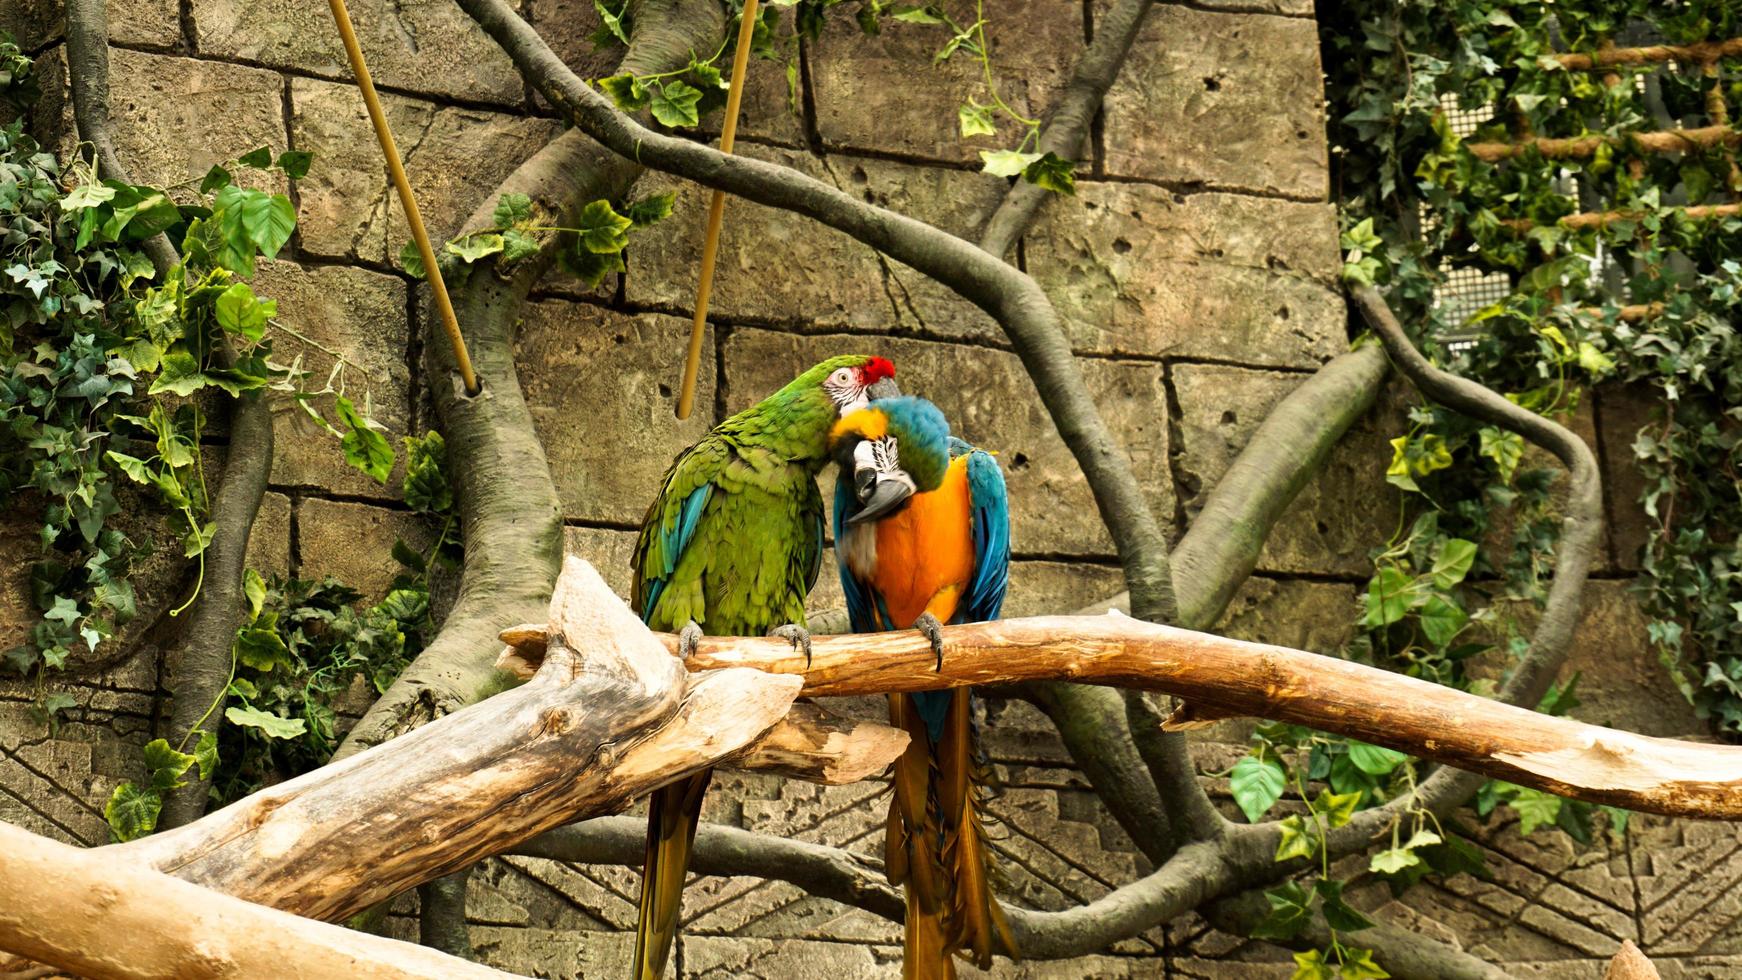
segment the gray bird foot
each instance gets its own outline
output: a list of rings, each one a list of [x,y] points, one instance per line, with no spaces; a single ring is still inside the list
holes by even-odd
[[[790,623],[770,629],[769,636],[787,639],[795,650],[802,648],[806,661],[806,669],[810,669],[812,657],[812,642],[810,632],[801,625]]]
[[[695,653],[704,634],[701,628],[694,620],[690,620],[678,633],[678,654],[681,659],[687,662]]]
[[[941,672],[943,660],[943,640],[941,630],[943,625],[931,613],[925,612],[914,622],[913,627],[926,635],[936,659],[936,671]]]

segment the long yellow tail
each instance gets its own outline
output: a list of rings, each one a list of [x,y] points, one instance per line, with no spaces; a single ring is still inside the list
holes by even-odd
[[[655,791],[650,797],[647,846],[641,893],[632,978],[636,980],[661,980],[675,940],[683,888],[704,794],[711,778],[711,770],[706,770]]]
[[[1016,943],[993,892],[991,878],[994,867],[979,809],[976,773],[977,766],[969,688],[953,689],[938,750],[939,766],[938,798],[943,832],[943,862],[950,889],[948,951],[963,951],[976,966],[988,970],[996,953],[1018,959]]]
[[[915,705],[907,695],[890,695],[891,721],[911,735],[908,749],[894,766],[894,791],[886,840],[886,863],[892,884],[906,885],[906,916],[903,980],[952,980],[956,975],[952,955],[959,950],[984,970],[997,952],[1016,958],[1015,942],[991,888],[992,865],[979,812],[975,775],[976,764],[968,688],[952,691],[941,739],[935,747]]]

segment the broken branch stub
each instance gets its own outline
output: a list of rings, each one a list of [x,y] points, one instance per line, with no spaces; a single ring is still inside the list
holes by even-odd
[[[551,602],[550,648],[541,668],[529,683],[437,720],[400,738],[260,792],[195,823],[117,848],[117,853],[209,888],[313,918],[340,919],[425,881],[453,872],[556,825],[618,811],[652,789],[739,752],[786,716],[803,681],[743,668],[690,676],[584,561],[570,558]]]

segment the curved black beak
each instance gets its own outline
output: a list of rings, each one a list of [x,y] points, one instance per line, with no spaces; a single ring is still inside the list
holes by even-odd
[[[855,472],[855,488],[863,507],[847,519],[847,524],[856,524],[874,520],[895,510],[913,494],[914,489],[910,482],[897,477],[871,470],[860,470]]]

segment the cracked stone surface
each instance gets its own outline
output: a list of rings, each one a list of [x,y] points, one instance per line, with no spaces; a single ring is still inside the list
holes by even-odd
[[[1022,141],[1023,127],[1000,115],[998,135],[964,139],[959,132],[957,109],[972,99],[992,105],[979,62],[963,52],[937,63],[934,58],[952,36],[944,26],[901,23],[885,17],[879,36],[866,37],[850,17],[832,17],[809,54],[818,131],[827,146],[979,165],[979,152],[1013,148]],[[1051,0],[1005,0],[986,30],[996,94],[1018,113],[1029,118],[1044,114],[1066,82],[1084,44],[1083,11],[1079,5]],[[973,25],[975,5],[965,0],[951,0],[943,5],[956,24]],[[893,127],[876,108],[889,92],[900,92],[901,125]]]
[[[1106,131],[1119,137],[1106,140],[1105,168],[1111,174],[1181,184],[1248,190],[1309,200],[1325,199],[1327,155],[1317,29],[1310,19],[1214,12],[1163,4],[1147,16],[1120,76],[1108,93],[1103,109]]]
[[[565,517],[638,526],[676,454],[703,437],[713,424],[714,356],[711,346],[704,348],[697,392],[697,409],[687,421],[675,420],[672,406],[690,326],[687,320],[653,314],[630,316],[584,304],[550,301],[528,304],[516,344],[517,363],[523,366],[522,385],[555,479]]]
[[[468,100],[517,104],[523,99],[524,87],[506,54],[454,4],[433,0],[355,0],[348,7],[375,84]],[[329,9],[293,0],[193,0],[192,11],[200,51],[228,58],[350,80],[351,71]]]
[[[1024,244],[1028,269],[1052,299],[1076,349],[1110,353],[1153,354],[1284,367],[1313,367],[1346,348],[1346,312],[1336,280],[1340,267],[1333,207],[1217,193],[1185,195],[1142,184],[1080,183],[1075,197],[1051,199]]]
[[[286,134],[282,111],[283,78],[275,73],[243,66],[117,49],[111,49],[111,107],[116,150],[136,182],[169,188],[195,182],[178,190],[177,199],[190,199],[193,188],[211,167],[264,145],[279,151],[286,147]],[[282,191],[282,178],[276,175],[261,178],[255,185]]]
[[[262,263],[253,284],[258,294],[278,300],[280,328],[274,339],[275,357],[285,365],[300,357],[304,389],[312,394],[331,387],[383,425],[397,459],[386,486],[346,464],[338,438],[285,398],[274,401],[275,452],[271,478],[273,486],[309,487],[354,496],[397,500],[403,472],[403,448],[398,440],[411,426],[410,368],[407,363],[408,327],[405,283],[394,277],[354,268],[335,266],[304,267],[287,261]],[[313,396],[307,404],[333,425],[338,425],[333,394]]]
[[[396,192],[391,189],[362,100],[353,85],[297,78],[290,80],[291,136],[297,148],[316,154],[308,175],[297,182],[300,245],[316,255],[359,259],[376,265],[393,264],[410,236]],[[447,107],[418,99],[384,93],[381,100],[429,234],[438,242],[453,236],[491,189],[555,135],[560,125],[553,120],[517,116],[471,108]]]

